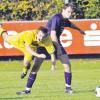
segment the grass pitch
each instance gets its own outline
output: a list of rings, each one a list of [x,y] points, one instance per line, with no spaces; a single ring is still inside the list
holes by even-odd
[[[61,63],[58,60],[57,65],[57,69],[55,73],[52,73],[50,70],[50,61],[45,61],[42,65],[37,77],[36,81],[33,87],[30,95],[16,95],[16,91],[23,90],[25,86],[27,80],[28,74],[26,78],[21,80],[20,77],[22,69],[22,61],[0,61],[0,100],[100,100],[100,98],[97,98],[95,95],[95,91],[94,91],[96,86],[100,85],[100,61],[98,60],[73,60],[71,61],[72,65],[72,69],[73,75],[72,86],[75,92],[74,94],[70,95],[66,93],[64,93],[65,84],[64,79],[63,67]]]

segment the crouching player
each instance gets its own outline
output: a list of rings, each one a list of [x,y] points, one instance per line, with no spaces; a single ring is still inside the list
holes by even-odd
[[[0,25],[0,34],[6,42],[7,42],[12,45],[19,50],[24,54],[23,69],[21,76],[21,80],[22,79],[26,76],[27,72],[30,68],[30,63],[32,59],[33,55],[34,57],[34,66],[32,70],[33,72],[34,70],[34,73],[30,73],[29,80],[28,86],[29,84],[30,86],[31,81],[35,80],[37,72],[38,71],[41,64],[42,60],[46,58],[46,55],[42,53],[40,54],[36,52],[37,48],[40,47],[44,47],[46,50],[51,56],[52,63],[53,65],[55,61],[55,57],[54,52],[55,50],[51,40],[48,34],[48,29],[44,27],[41,26],[40,28],[36,30],[24,31],[19,33],[19,34],[11,36],[8,35],[7,31],[3,29],[2,25]],[[41,58],[43,59],[40,59]]]

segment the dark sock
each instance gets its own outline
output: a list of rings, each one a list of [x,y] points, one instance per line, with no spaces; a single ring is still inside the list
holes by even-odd
[[[65,77],[65,81],[67,85],[71,85],[72,75],[71,73],[66,72],[64,73]]]
[[[30,73],[30,75],[29,75],[26,87],[31,88],[33,84],[35,81],[37,74],[34,74]]]
[[[29,71],[31,64],[29,63],[26,67]]]

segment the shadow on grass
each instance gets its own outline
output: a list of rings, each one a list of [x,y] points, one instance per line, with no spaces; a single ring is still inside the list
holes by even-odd
[[[27,100],[32,97],[21,96],[19,97],[1,97],[0,100],[23,100],[27,99]]]
[[[91,93],[96,91],[93,89],[89,90],[77,90],[73,92],[78,93],[88,93],[86,92]]]
[[[0,100],[18,100],[16,99],[20,100],[18,99],[24,99],[24,97],[7,97],[5,98],[0,98]]]
[[[20,86],[13,87],[15,86],[11,87],[0,87],[0,91],[2,88],[3,90],[6,89],[13,89],[16,88],[14,89],[19,88],[23,88]]]

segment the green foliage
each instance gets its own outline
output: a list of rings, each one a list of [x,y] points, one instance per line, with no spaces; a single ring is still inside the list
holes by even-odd
[[[90,0],[87,2],[90,2],[86,5],[85,10],[85,17],[88,18],[100,18],[100,1],[98,0]]]
[[[1,0],[0,5],[0,20],[17,20],[15,21],[22,20],[44,20],[48,19],[56,13],[60,12],[62,7],[64,3],[64,0]],[[75,13],[73,17],[74,18],[100,18],[100,0],[71,0],[69,1],[73,1],[73,2],[75,5],[77,9],[76,8]]]
[[[74,4],[75,2],[76,8],[78,8],[76,11],[76,17],[77,19],[77,14],[78,14],[80,18],[80,16],[83,18],[91,18],[89,19],[94,18],[100,18],[100,0],[73,0]],[[82,16],[81,15],[82,13]]]

